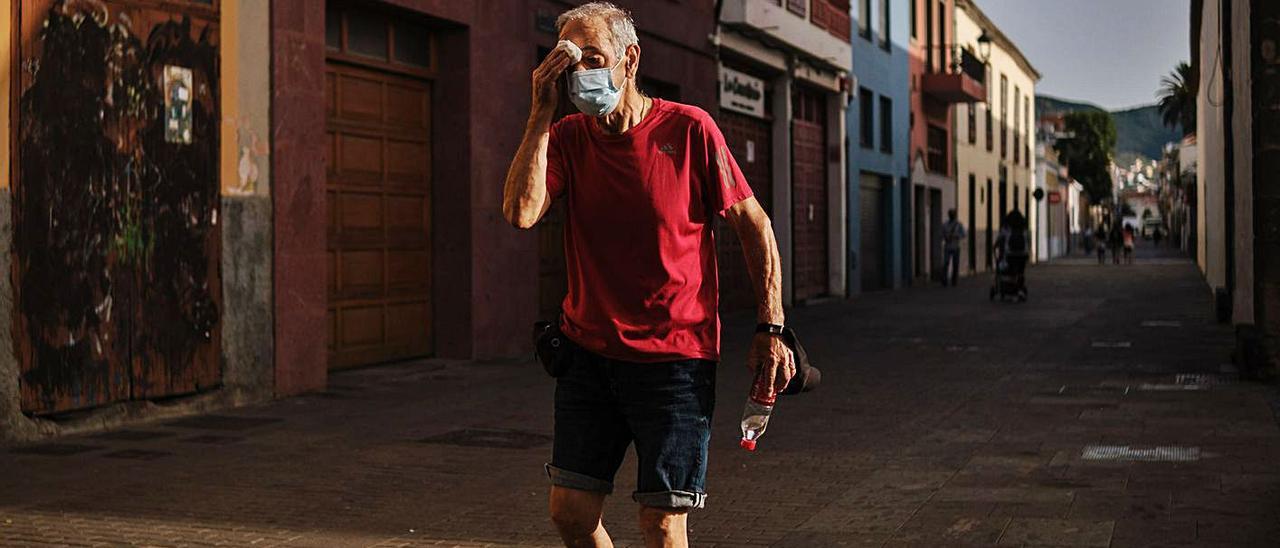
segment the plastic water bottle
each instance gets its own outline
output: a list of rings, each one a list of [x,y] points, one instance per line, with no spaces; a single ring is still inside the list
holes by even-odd
[[[742,434],[740,446],[749,451],[755,451],[758,438],[765,432],[776,401],[776,394],[770,379],[763,365],[757,372],[745,405],[741,424]]]

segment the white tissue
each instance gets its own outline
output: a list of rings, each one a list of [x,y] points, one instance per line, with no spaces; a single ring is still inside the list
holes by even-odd
[[[570,41],[566,40],[560,40],[557,45],[557,49],[562,49],[568,53],[572,63],[576,64],[582,59],[582,51],[577,45]]]

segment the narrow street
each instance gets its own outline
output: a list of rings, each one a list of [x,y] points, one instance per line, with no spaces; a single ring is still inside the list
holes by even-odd
[[[1229,364],[1230,330],[1213,322],[1209,297],[1191,262],[1140,252],[1138,265],[1100,267],[1083,258],[1030,269],[1031,301],[1023,305],[987,302],[987,276],[964,279],[959,289],[920,288],[793,310],[790,317],[826,377],[820,391],[782,402],[774,422],[754,455],[737,448],[737,417],[748,380],[741,365],[749,317],[728,318],[706,508],[690,518],[695,546],[1170,546],[1273,547],[1280,536],[1280,439],[1273,387],[1236,380]],[[552,384],[532,362],[474,363],[430,361],[338,373],[328,392],[267,405],[0,452],[0,546],[24,545],[503,546],[556,546],[558,540],[545,516],[546,483],[541,465],[549,456]],[[631,493],[635,463],[627,461],[606,511],[606,523],[620,546],[639,546]],[[1100,446],[1129,446],[1128,456]]]

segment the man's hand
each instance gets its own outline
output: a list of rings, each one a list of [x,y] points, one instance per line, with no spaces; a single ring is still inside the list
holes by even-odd
[[[781,337],[765,333],[757,333],[753,338],[747,361],[748,367],[754,374],[764,368],[764,374],[771,378],[775,393],[781,393],[796,373],[796,366],[793,352],[786,346]]]
[[[561,75],[571,62],[571,58],[567,52],[560,48],[552,50],[539,66],[532,72],[532,90],[531,119],[539,119],[544,120],[549,124],[556,107]]]
[[[550,127],[555,114],[560,75],[571,63],[569,55],[562,49],[557,48],[552,51],[532,73],[532,101],[530,114],[521,143],[512,161],[505,180],[503,194],[503,217],[512,225],[521,229],[531,229],[552,205],[546,184]]]

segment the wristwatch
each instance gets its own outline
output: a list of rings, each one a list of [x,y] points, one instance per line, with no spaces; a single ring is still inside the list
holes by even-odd
[[[768,323],[758,323],[754,332],[759,333],[765,333],[773,335],[781,335],[785,329],[783,325]]]

